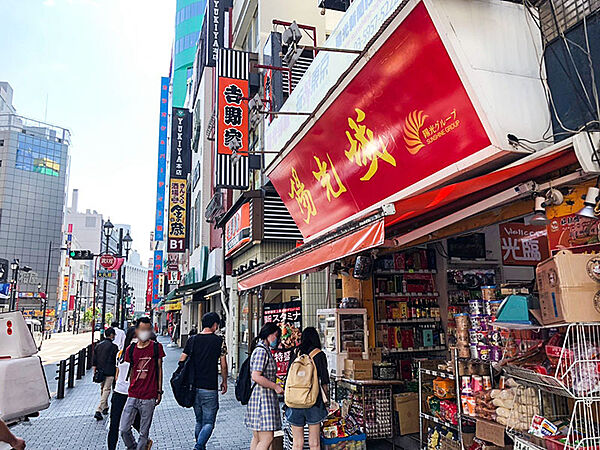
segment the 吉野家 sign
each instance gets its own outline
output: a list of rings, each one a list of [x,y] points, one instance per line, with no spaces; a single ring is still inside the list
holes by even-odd
[[[225,231],[225,245],[226,255],[228,256],[246,244],[251,241],[250,205],[249,203],[244,203],[229,220],[226,224]]]
[[[347,87],[331,104],[273,169],[269,177],[304,237],[310,237],[374,206],[425,179],[488,147],[491,142],[425,5],[419,2],[349,83]]]
[[[501,245],[502,257],[503,264],[509,266],[535,266],[549,257],[549,251],[546,227],[542,226],[527,225],[519,223],[505,223],[499,225]]]
[[[234,152],[247,154],[248,150],[248,80],[244,80],[225,77],[219,77],[218,86],[218,128],[217,151],[220,154],[231,154]]]

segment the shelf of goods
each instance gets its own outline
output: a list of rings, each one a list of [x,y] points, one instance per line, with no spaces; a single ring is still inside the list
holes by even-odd
[[[423,361],[419,361],[418,366],[419,398],[419,430],[420,448],[437,448],[441,443],[442,438],[448,439],[448,443],[443,448],[462,448],[462,438],[463,434],[462,427],[460,396],[458,384],[454,381],[459,370],[457,353],[455,350],[452,365],[452,370],[443,370],[429,366],[425,367]],[[432,383],[432,394],[424,399],[425,387]],[[425,411],[425,404],[429,409]],[[431,425],[436,424],[442,428]],[[426,421],[429,425],[425,426]]]
[[[347,410],[365,432],[367,439],[387,439],[393,437],[393,411],[392,384],[380,384],[370,385],[366,383],[354,382],[350,380],[341,379],[336,381],[336,401],[342,405],[342,410]]]
[[[529,448],[576,449],[597,450],[600,446],[600,323],[581,323],[561,324],[545,327],[495,323],[494,326],[502,330],[506,340],[504,360],[495,366],[524,387],[515,397],[514,405],[524,404],[522,397],[526,389],[536,389],[539,394],[539,414],[558,424],[563,419],[565,425],[560,436],[546,437],[545,446],[530,441],[526,425],[513,419],[514,409],[508,417],[507,431],[522,448]],[[557,404],[564,406],[558,409]]]

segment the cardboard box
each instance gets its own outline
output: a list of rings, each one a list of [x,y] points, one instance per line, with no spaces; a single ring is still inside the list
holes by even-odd
[[[394,410],[398,412],[399,431],[399,435],[403,435],[417,433],[419,432],[419,414],[418,393],[406,393],[404,394],[394,394]]]
[[[506,427],[496,422],[489,421],[481,419],[477,419],[476,424],[476,437],[487,442],[494,444],[500,447],[504,447],[507,443],[505,440],[505,433]]]
[[[357,380],[369,380],[373,379],[373,365],[372,361],[366,360],[350,359],[346,359],[344,365],[344,376],[347,378]]]
[[[368,358],[370,361],[377,362],[381,362],[382,360],[382,349],[380,348],[369,348],[368,351]]]
[[[361,347],[352,346],[348,346],[346,350],[347,355],[347,359],[354,360],[362,360],[363,358],[363,353]]]
[[[564,322],[591,322],[600,321],[600,302],[595,302],[595,295],[600,289],[600,283],[596,282],[587,272],[594,273],[595,268],[590,260],[598,257],[596,255],[582,254],[574,254],[566,250],[561,250],[553,257],[539,264],[536,270],[540,301],[540,307],[543,324],[547,325]]]

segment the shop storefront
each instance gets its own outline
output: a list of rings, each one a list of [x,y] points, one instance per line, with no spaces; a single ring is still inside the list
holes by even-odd
[[[551,391],[554,374],[535,386],[514,375],[531,376],[519,359],[528,357],[522,334],[541,345],[540,330],[549,325],[541,308],[527,296],[537,293],[535,282],[536,268],[561,248],[583,246],[589,251],[599,235],[595,219],[585,219],[575,214],[584,206],[582,197],[597,175],[584,173],[570,141],[495,172],[397,201],[387,214],[374,215],[340,232],[302,246],[239,278],[237,287],[244,292],[255,291],[282,278],[331,267],[333,276],[340,280],[343,300],[337,309],[320,309],[316,317],[340,404],[359,404],[344,424],[351,434],[356,420],[368,439],[395,437],[401,445],[411,445],[397,437],[422,432],[422,445],[438,445],[446,439],[449,446],[469,443],[474,435],[488,442],[499,442],[499,429],[503,438],[508,418],[480,398],[489,394],[529,398],[535,390],[536,399]],[[563,417],[580,414],[559,398],[546,399],[563,408]],[[522,425],[513,438],[536,440]],[[329,423],[330,438],[340,430],[338,417]],[[499,308],[508,295],[516,295],[511,307]],[[525,298],[524,316],[511,311]],[[519,323],[492,324],[503,312],[509,321]],[[519,415],[523,422],[533,420],[533,404],[528,413]],[[556,367],[556,355],[547,368],[549,374]],[[503,370],[509,351],[514,362]],[[593,340],[588,329],[580,335]],[[376,412],[368,418],[366,410]],[[535,414],[545,416],[541,408]],[[520,341],[519,349],[511,348]]]

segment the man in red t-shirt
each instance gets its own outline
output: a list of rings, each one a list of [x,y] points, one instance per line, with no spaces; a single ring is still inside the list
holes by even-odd
[[[136,334],[138,342],[125,349],[125,361],[131,363],[128,376],[130,383],[127,400],[123,410],[119,427],[120,433],[128,450],[142,450],[147,448],[149,440],[149,431],[152,421],[154,409],[160,402],[163,394],[162,385],[163,378],[162,361],[165,355],[162,345],[150,339],[152,331],[152,325],[150,319],[146,317],[140,317],[136,323]],[[137,414],[140,414],[140,428],[139,439],[137,444],[132,432],[132,424]]]

